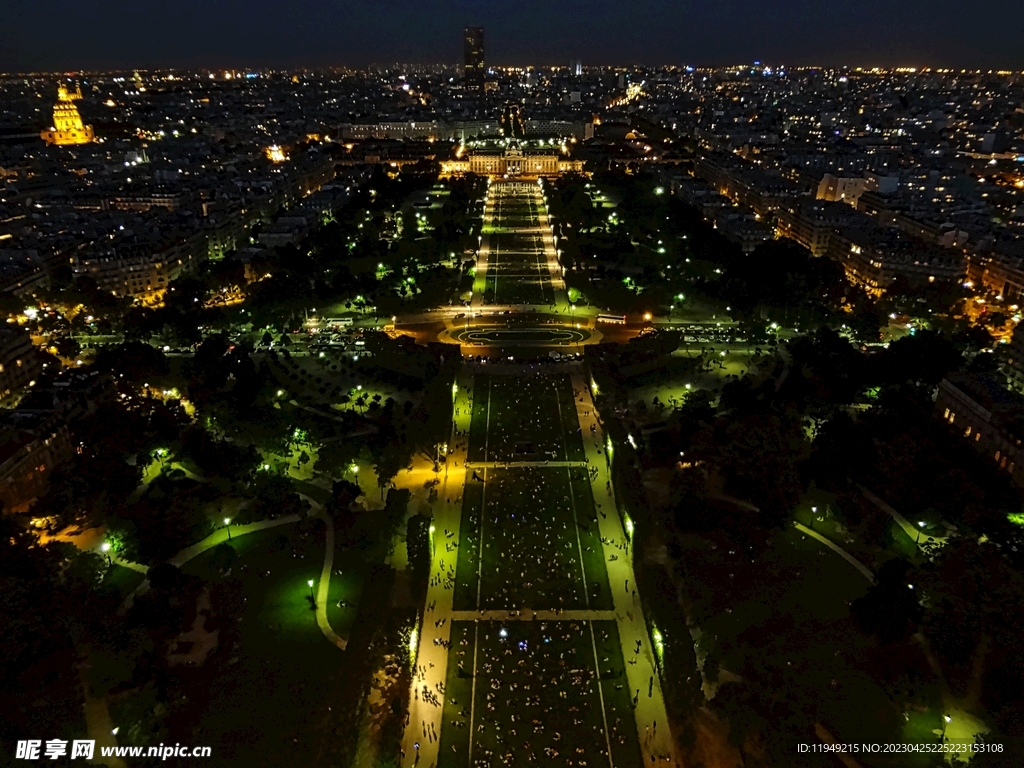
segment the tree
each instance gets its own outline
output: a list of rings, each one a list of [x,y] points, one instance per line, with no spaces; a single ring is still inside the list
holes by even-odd
[[[906,560],[894,559],[886,562],[876,575],[876,581],[864,596],[854,601],[851,610],[861,629],[868,634],[877,636],[882,643],[891,644],[902,640],[915,630],[923,612],[913,582],[912,567]]]
[[[425,589],[430,569],[431,556],[430,547],[430,519],[422,515],[413,515],[409,520],[407,526],[406,543],[409,563],[413,573],[414,584],[418,591]]]
[[[167,359],[163,352],[149,344],[138,341],[128,341],[116,346],[103,346],[98,353],[95,362],[96,369],[109,371],[116,376],[122,375],[131,382],[137,385],[168,374],[170,369]]]
[[[58,355],[62,357],[71,359],[77,356],[81,350],[81,346],[78,341],[70,337],[61,337],[53,342],[53,345],[56,349]]]
[[[186,430],[182,437],[182,451],[191,458],[207,477],[225,477],[231,480],[240,481],[247,479],[260,463],[260,456],[253,446],[242,446],[237,443],[214,439],[203,427],[197,425]]]
[[[954,344],[936,331],[919,331],[895,341],[877,357],[877,375],[884,383],[901,384],[909,382],[931,386],[935,386],[947,375],[960,369],[963,364],[963,357]]]
[[[325,509],[333,517],[336,533],[340,540],[350,542],[354,540],[356,527],[363,511],[356,503],[358,498],[362,493],[361,488],[356,484],[347,480],[342,479],[335,482],[332,487],[332,492]]]
[[[214,547],[211,553],[210,560],[210,566],[224,573],[230,570],[238,558],[237,552],[233,546],[228,542],[222,542]]]
[[[818,429],[812,447],[809,469],[820,487],[834,489],[845,488],[848,478],[862,477],[872,465],[876,455],[875,446],[865,428],[859,427],[847,411],[840,411]]]
[[[804,488],[798,468],[807,456],[809,447],[802,426],[797,419],[773,415],[754,414],[731,420],[719,420],[713,429],[705,430],[695,438],[696,455],[710,458],[719,472],[726,480],[726,490],[761,508],[764,526],[772,527],[781,523],[783,517],[798,501]]]
[[[403,467],[407,465],[410,457],[408,451],[392,441],[386,445],[375,457],[375,468],[382,497],[384,496],[384,490]]]
[[[250,506],[252,519],[270,519],[291,514],[305,515],[310,507],[309,503],[300,498],[289,479],[283,476],[268,472],[259,472],[251,488],[256,498]]]
[[[1024,664],[1024,652],[1019,641],[1020,626],[1024,626],[1024,602],[1019,598],[1024,592],[1024,575],[994,543],[969,536],[959,536],[947,542],[923,568],[914,587],[926,599],[923,621],[924,632],[944,663],[970,672],[972,659],[979,663],[971,672],[972,679],[960,683],[975,684],[987,665],[995,665],[1012,657],[1018,665]]]
[[[90,662],[87,667],[89,684],[92,694],[103,698],[113,690],[131,681],[141,660],[154,650],[154,645],[147,632],[141,628],[130,629],[126,641],[115,646],[105,644],[92,649],[89,657]]]
[[[145,563],[157,563],[167,560],[182,549],[200,540],[211,531],[210,519],[204,514],[202,493],[211,493],[212,489],[198,489],[192,481],[178,481],[162,478],[154,482],[145,496],[133,504],[120,507],[107,517],[107,526],[123,544],[123,557]]]

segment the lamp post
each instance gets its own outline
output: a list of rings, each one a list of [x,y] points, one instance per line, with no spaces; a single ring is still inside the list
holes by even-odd
[[[101,545],[101,550],[103,554],[106,558],[108,562],[108,566],[112,566],[112,559],[109,553],[111,548],[110,542],[104,541]]]
[[[230,543],[231,539],[230,524],[230,518],[224,518],[224,523],[226,527],[227,531],[228,540]]]
[[[307,581],[310,591],[309,598],[311,603],[311,607],[315,609],[316,603],[313,591],[313,586],[314,582],[311,578]]]

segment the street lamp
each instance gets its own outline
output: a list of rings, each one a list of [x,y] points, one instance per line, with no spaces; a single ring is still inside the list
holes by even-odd
[[[309,598],[311,602],[311,606],[314,608],[316,607],[315,596],[314,598],[313,587],[314,582],[312,578],[307,581],[308,587],[309,585],[310,593]]]
[[[231,539],[230,524],[230,518],[225,517],[227,518],[224,518],[224,523],[226,527],[227,531],[228,540],[230,543]]]
[[[112,566],[112,559],[110,554],[111,546],[109,542],[105,541],[101,545],[101,550],[108,562],[108,566]]]

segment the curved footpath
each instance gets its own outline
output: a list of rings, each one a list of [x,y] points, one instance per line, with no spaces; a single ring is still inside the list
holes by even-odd
[[[327,640],[343,651],[347,646],[347,640],[338,636],[330,625],[326,613],[326,609],[329,593],[330,580],[333,569],[335,534],[333,522],[330,516],[324,513],[323,507],[320,503],[305,495],[299,494],[300,498],[306,500],[319,518],[323,520],[326,526],[325,543],[325,556],[317,592],[316,613],[317,623]]]
[[[794,527],[803,533],[815,539],[836,553],[860,572],[870,583],[874,584],[874,575],[871,570],[845,550],[826,537],[798,522],[794,521]]]

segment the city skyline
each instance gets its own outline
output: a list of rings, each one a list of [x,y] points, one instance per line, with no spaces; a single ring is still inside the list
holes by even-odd
[[[674,8],[653,0],[643,0],[624,14],[610,3],[596,2],[581,8],[571,4],[460,3],[445,10],[402,1],[386,9],[324,8],[306,3],[251,2],[241,14],[229,3],[180,2],[171,15],[116,2],[86,12],[74,4],[59,0],[44,12],[22,0],[13,0],[0,9],[0,71],[9,72],[146,68],[289,67],[360,66],[389,61],[455,64],[462,60],[461,31],[470,25],[488,28],[488,64],[551,66],[581,59],[585,65],[678,64],[721,66],[757,60],[792,66],[895,66],[1024,69],[1024,54],[1016,43],[1015,32],[1024,20],[1024,9],[1009,9],[996,0],[981,0],[966,18],[960,5],[946,0],[924,6],[912,0],[893,3],[867,2],[852,10],[832,5],[820,7],[795,0],[755,3],[747,0]]]

